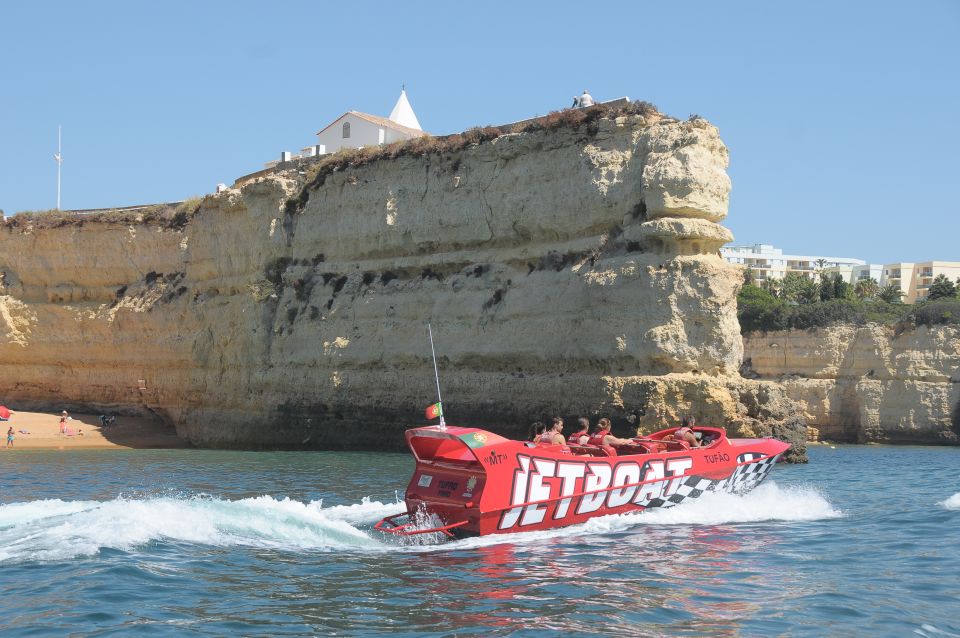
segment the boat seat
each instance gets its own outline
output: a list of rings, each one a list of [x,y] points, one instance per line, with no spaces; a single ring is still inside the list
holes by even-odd
[[[643,443],[635,443],[633,444],[620,446],[619,453],[627,455],[646,454],[656,450],[650,448],[654,447]]]
[[[603,457],[614,456],[615,454],[611,455],[608,451],[598,446],[590,445],[580,445],[570,444],[569,447],[573,454],[579,455]]]

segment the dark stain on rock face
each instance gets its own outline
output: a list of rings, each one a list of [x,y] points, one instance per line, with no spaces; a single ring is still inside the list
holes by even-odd
[[[507,292],[507,287],[495,289],[493,296],[485,302],[484,301],[483,308],[484,310],[488,310],[493,307],[501,303]]]

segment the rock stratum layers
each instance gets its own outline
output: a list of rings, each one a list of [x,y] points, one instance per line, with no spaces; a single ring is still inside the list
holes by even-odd
[[[688,411],[737,431],[764,435],[779,427],[801,443],[788,399],[772,384],[742,380],[737,373],[743,355],[735,299],[742,275],[717,254],[732,235],[717,223],[725,217],[730,183],[725,170],[729,156],[714,127],[701,118],[683,122],[651,114],[603,118],[591,126],[509,134],[451,152],[396,157],[331,172],[307,185],[298,171],[269,175],[207,198],[183,226],[76,219],[53,228],[34,222],[5,223],[0,237],[0,397],[29,407],[95,406],[152,413],[172,422],[180,435],[199,446],[400,448],[403,428],[422,422],[422,408],[436,399],[427,324],[432,323],[448,420],[515,435],[544,415],[606,415],[648,428]]]
[[[923,326],[901,332],[886,326],[871,324],[861,327],[848,325],[804,331],[783,331],[749,335],[744,338],[745,353],[753,372],[762,378],[777,380],[788,396],[803,403],[811,426],[818,428],[822,438],[852,442],[957,443],[960,432],[960,329],[948,326],[929,327]]]

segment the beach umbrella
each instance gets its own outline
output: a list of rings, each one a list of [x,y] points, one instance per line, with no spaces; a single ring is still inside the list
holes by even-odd
[[[10,410],[4,406],[0,405],[0,420],[8,420],[11,414]]]

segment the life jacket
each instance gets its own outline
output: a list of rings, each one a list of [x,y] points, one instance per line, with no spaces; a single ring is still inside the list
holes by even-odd
[[[588,445],[601,446],[603,445],[603,440],[606,436],[610,434],[610,430],[603,430],[593,434],[589,436]]]
[[[679,441],[684,441],[686,433],[691,433],[694,431],[689,427],[683,426],[676,430],[674,434],[674,438]]]
[[[580,437],[585,436],[590,436],[587,434],[587,430],[581,430],[581,431],[573,433],[568,437],[567,441],[569,444],[573,444],[578,445]]]
[[[552,446],[557,444],[554,441],[552,432],[541,434],[535,441],[535,443],[541,446]]]
[[[606,451],[609,456],[616,456],[616,449],[609,445],[604,444],[603,441],[606,436],[610,434],[610,430],[603,430],[591,435],[588,441],[588,445],[598,446],[599,447]]]

